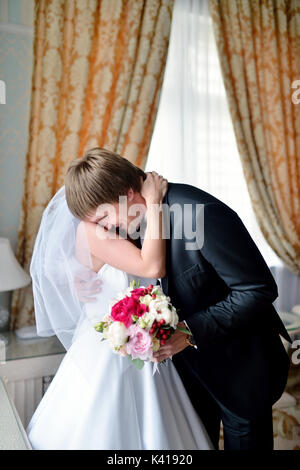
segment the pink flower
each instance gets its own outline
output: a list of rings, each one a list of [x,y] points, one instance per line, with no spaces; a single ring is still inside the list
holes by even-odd
[[[129,332],[130,338],[126,345],[126,350],[128,354],[131,354],[133,360],[134,359],[138,358],[142,360],[151,359],[153,352],[153,344],[152,337],[147,330],[141,328],[136,324],[130,325]]]

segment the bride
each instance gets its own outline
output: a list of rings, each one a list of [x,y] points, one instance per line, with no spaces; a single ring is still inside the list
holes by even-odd
[[[140,371],[126,358],[114,353],[106,341],[101,341],[101,334],[95,331],[94,326],[108,311],[110,302],[134,280],[145,286],[157,283],[157,278],[164,277],[165,265],[165,241],[162,235],[162,216],[156,217],[155,207],[161,204],[167,189],[167,181],[153,171],[141,180],[142,171],[133,165],[131,169],[135,184],[131,184],[129,191],[119,188],[119,193],[127,196],[127,202],[138,204],[141,217],[130,217],[122,205],[115,202],[108,207],[101,203],[101,191],[111,191],[119,182],[105,181],[105,165],[109,165],[109,156],[104,152],[102,156],[90,153],[72,163],[67,174],[65,184],[51,200],[44,212],[34,248],[30,269],[32,278],[37,329],[40,337],[56,334],[67,350],[64,358],[55,376],[30,421],[27,431],[33,449],[40,449],[171,450],[212,449],[212,444],[200,419],[193,407],[171,359],[163,363],[146,362]],[[88,169],[95,164],[99,166],[98,194],[89,194],[88,202],[96,209],[85,216],[85,208],[80,196],[84,190],[85,178],[89,178]],[[138,247],[134,235],[142,223],[146,224],[143,248]],[[118,231],[113,230],[112,210]],[[127,231],[128,237],[121,236],[122,229]],[[94,292],[94,300],[88,296]],[[101,282],[101,291],[96,289]],[[86,292],[87,285],[93,286]]]

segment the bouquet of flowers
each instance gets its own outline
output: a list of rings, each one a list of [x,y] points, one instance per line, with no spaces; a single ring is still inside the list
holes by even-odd
[[[136,281],[132,281],[129,286],[124,292],[120,293],[110,306],[110,312],[98,323],[95,326],[96,331],[103,333],[103,339],[107,339],[114,352],[128,357],[139,370],[144,366],[144,362],[152,359],[154,352],[158,351],[161,345],[164,345],[175,331],[177,329],[187,334],[191,333],[186,329],[178,326],[178,317],[176,309],[171,303],[169,297],[164,294],[160,286],[154,286],[151,284],[147,287],[141,286],[137,286]]]

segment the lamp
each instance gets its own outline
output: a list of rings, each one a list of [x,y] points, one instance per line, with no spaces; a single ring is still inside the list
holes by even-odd
[[[25,287],[31,282],[31,278],[24,270],[20,265],[15,256],[10,243],[9,239],[0,236],[0,292],[4,292],[13,290]],[[0,306],[0,328],[3,327],[8,320],[9,316],[8,310]],[[7,340],[4,336],[0,334],[0,340],[7,344]]]

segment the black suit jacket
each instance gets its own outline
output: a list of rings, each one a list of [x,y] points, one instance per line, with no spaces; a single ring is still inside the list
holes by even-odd
[[[174,363],[181,358],[185,361],[186,370],[182,381],[197,379],[218,400],[226,407],[240,415],[248,418],[262,413],[280,397],[286,384],[289,365],[288,357],[280,338],[279,333],[290,342],[289,336],[272,303],[278,295],[277,286],[271,273],[257,247],[236,212],[213,196],[193,186],[182,184],[169,183],[168,190],[163,202],[170,207],[174,204],[183,209],[186,203],[186,222],[190,221],[199,233],[203,228],[203,222],[200,215],[201,211],[196,215],[196,204],[203,205],[204,215],[204,244],[197,249],[187,250],[188,235],[182,224],[184,220],[170,212],[171,230],[167,245],[166,267],[168,273],[162,280],[163,291],[171,297],[172,302],[179,310],[179,318],[186,321],[194,336],[198,349],[189,347],[174,357]],[[180,225],[183,230],[180,238]]]

